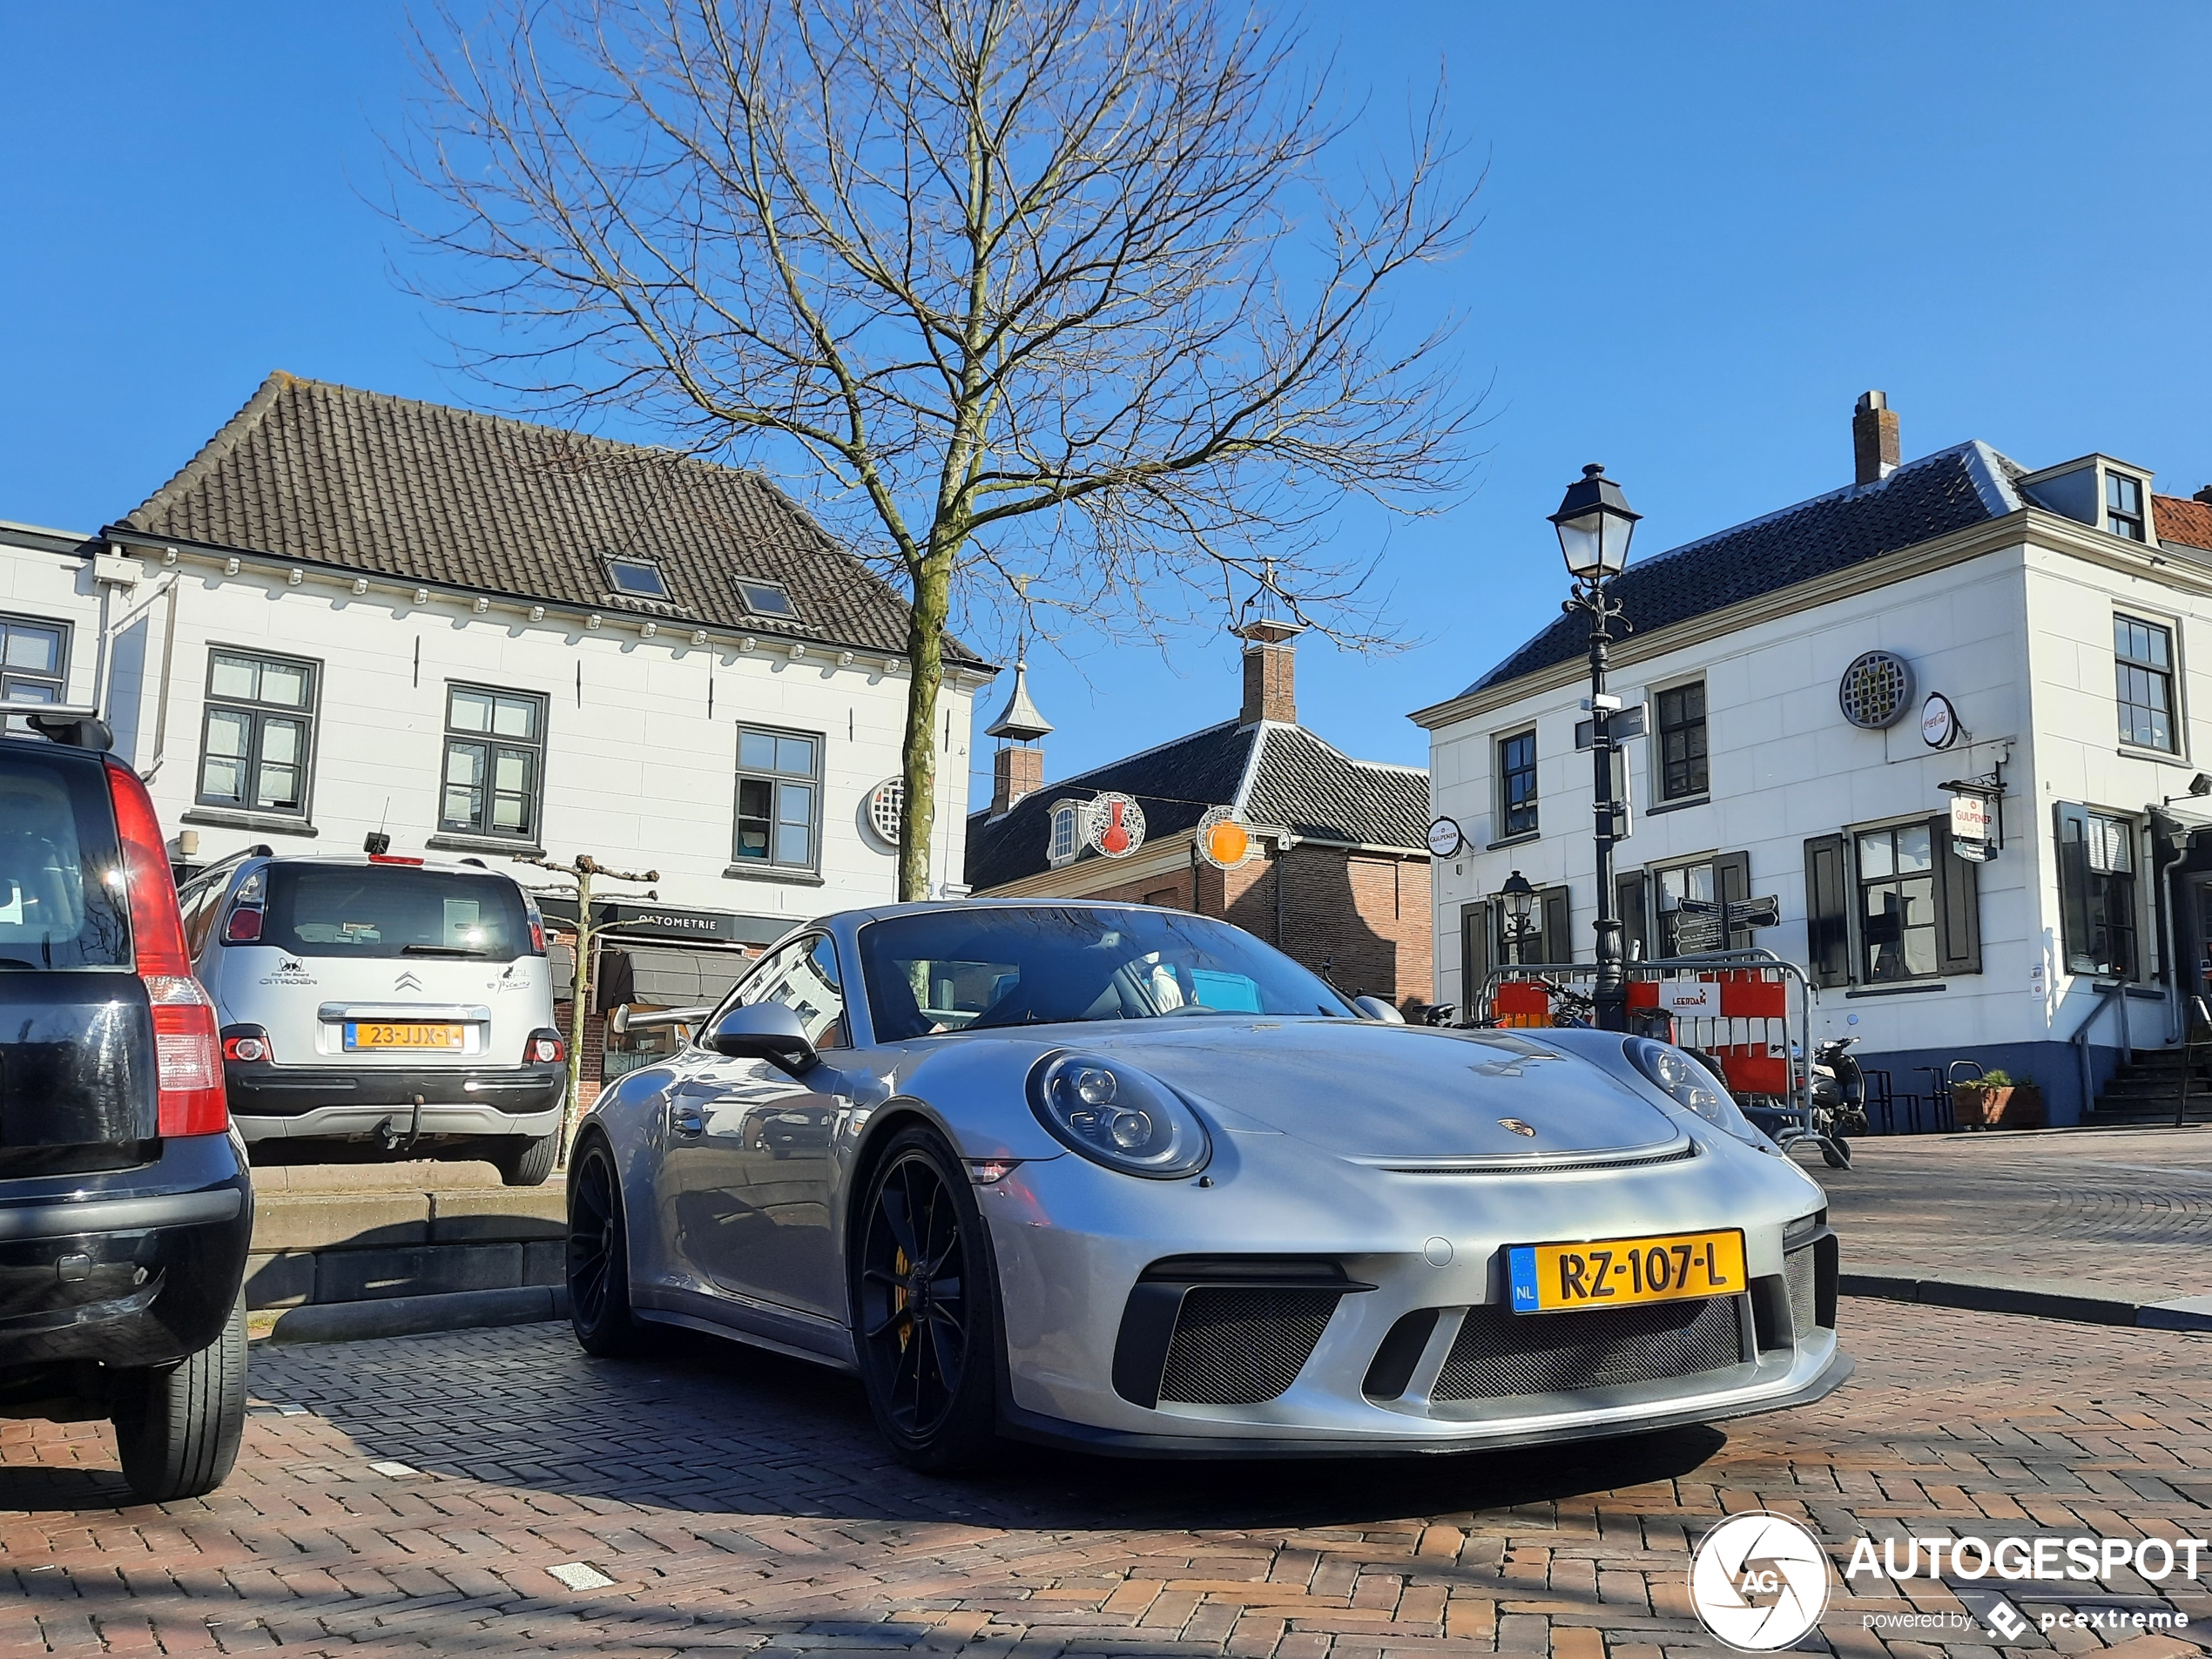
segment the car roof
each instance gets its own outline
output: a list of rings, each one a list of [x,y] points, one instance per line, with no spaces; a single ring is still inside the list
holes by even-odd
[[[264,867],[282,865],[363,868],[424,869],[435,873],[498,876],[520,882],[512,871],[468,860],[408,857],[379,859],[365,853],[283,853],[254,854],[239,860],[240,867],[250,864]]]
[[[984,911],[1044,908],[1120,912],[1133,910],[1168,911],[1202,921],[1219,921],[1173,907],[1150,906],[1138,901],[1037,895],[1029,897],[947,900],[859,907],[826,914],[816,921],[816,927],[841,920],[854,926],[915,914],[941,914],[956,911]]]

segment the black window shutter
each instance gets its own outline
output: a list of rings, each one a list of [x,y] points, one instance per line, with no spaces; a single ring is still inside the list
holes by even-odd
[[[1575,961],[1574,941],[1569,931],[1570,914],[1568,887],[1561,886],[1541,889],[1542,961],[1548,963],[1567,963]]]
[[[1648,879],[1644,872],[1637,871],[1620,874],[1616,879],[1617,913],[1622,920],[1622,948],[1625,959],[1631,961],[1653,955],[1646,918]]]
[[[1493,966],[1488,902],[1480,901],[1461,906],[1461,992],[1459,1017],[1463,1021],[1476,1018],[1478,1000]]]
[[[1808,839],[1804,844],[1808,953],[1813,981],[1823,988],[1846,985],[1851,981],[1849,917],[1850,891],[1847,838],[1839,834]]]
[[[1946,975],[1981,973],[1979,925],[1979,864],[1959,857],[1952,850],[1950,818],[1947,813],[1930,820],[1929,828],[1937,877],[1938,938],[1940,971]]]
[[[1716,896],[1724,905],[1740,905],[1751,897],[1749,853],[1732,853],[1717,855],[1715,860]],[[1723,948],[1730,949],[1748,948],[1754,944],[1753,929],[1743,928],[1730,931]]]
[[[2081,805],[2058,801],[2054,806],[2063,954],[2068,973],[2096,973],[2094,935],[2090,922],[2090,873],[2088,866],[2087,812]]]

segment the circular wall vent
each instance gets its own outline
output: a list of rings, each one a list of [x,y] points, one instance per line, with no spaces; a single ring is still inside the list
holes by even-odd
[[[1842,713],[1851,725],[1864,730],[1880,730],[1892,725],[1905,714],[1912,701],[1915,678],[1910,664],[1894,652],[1878,650],[1863,653],[1846,668],[1839,682],[1838,698]]]
[[[902,778],[894,776],[880,783],[869,794],[867,803],[867,822],[872,832],[887,846],[897,846],[902,841],[905,815],[904,785]]]

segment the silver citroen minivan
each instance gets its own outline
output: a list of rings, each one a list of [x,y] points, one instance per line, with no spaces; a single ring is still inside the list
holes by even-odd
[[[555,1166],[567,1055],[555,1024],[543,924],[534,900],[516,881],[470,859],[449,862],[374,853],[332,857],[278,856],[261,846],[188,878],[179,894],[197,976],[217,1004],[232,1117],[247,1141],[345,1143],[338,1156],[471,1157],[489,1159],[509,1186],[542,1184]]]

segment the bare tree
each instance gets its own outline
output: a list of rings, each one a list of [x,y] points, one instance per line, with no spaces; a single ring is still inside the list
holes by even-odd
[[[858,546],[903,574],[911,601],[900,897],[927,896],[943,642],[954,604],[1005,605],[1016,567],[1040,577],[1017,607],[1139,631],[1260,584],[1274,587],[1302,618],[1355,644],[1379,644],[1362,564],[1329,550],[1318,525],[1352,492],[1402,511],[1455,486],[1471,411],[1440,347],[1452,324],[1399,341],[1385,301],[1402,273],[1456,251],[1471,225],[1434,102],[1411,122],[1401,162],[1340,157],[1348,131],[1294,28],[1203,0],[496,0],[489,23],[417,37],[428,93],[401,162],[438,206],[402,216],[431,247],[463,256],[468,281],[435,297],[498,320],[498,345],[471,354],[476,371],[578,416],[621,406],[691,450],[772,464],[775,448],[831,479]]]

